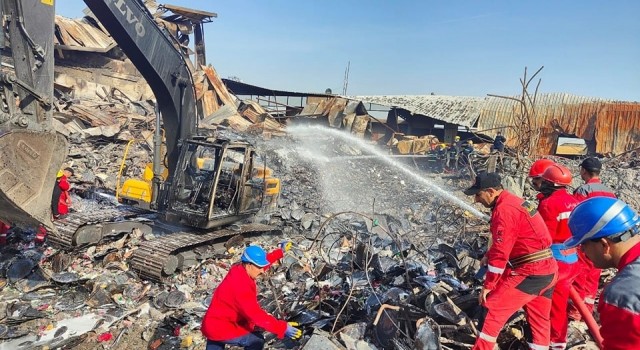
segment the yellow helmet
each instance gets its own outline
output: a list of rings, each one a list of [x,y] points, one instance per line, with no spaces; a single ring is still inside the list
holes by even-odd
[[[469,145],[473,145],[473,141],[472,140],[468,140],[467,142]]]
[[[454,140],[455,138],[455,141],[459,141],[460,140],[460,136],[455,136]]]
[[[59,178],[63,176],[64,175],[63,170],[59,170],[57,173],[56,178]]]

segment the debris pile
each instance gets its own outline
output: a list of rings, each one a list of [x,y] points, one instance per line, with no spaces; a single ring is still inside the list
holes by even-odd
[[[67,252],[34,243],[35,232],[12,228],[7,245],[0,250],[0,273],[3,277],[0,298],[1,337],[0,349],[26,349],[40,346],[91,349],[101,346],[112,348],[195,349],[204,347],[205,340],[198,329],[213,292],[232,264],[238,261],[244,245],[251,243],[272,249],[283,239],[293,240],[295,246],[259,285],[263,308],[275,315],[301,324],[305,335],[299,343],[268,337],[268,347],[313,349],[328,346],[338,349],[466,349],[473,344],[478,326],[474,323],[483,312],[476,302],[482,278],[477,274],[488,236],[486,223],[438,196],[428,188],[415,184],[411,178],[372,158],[350,158],[364,152],[343,140],[319,137],[321,143],[292,139],[272,139],[258,142],[263,151],[274,155],[269,164],[284,182],[276,213],[260,215],[257,219],[282,228],[283,236],[241,237],[215,245],[192,266],[160,284],[142,280],[129,267],[130,258],[139,241],[155,238],[136,230],[98,245]],[[519,313],[509,323],[498,342],[504,348],[525,348],[526,321]],[[91,211],[113,205],[77,188],[74,197],[74,209]],[[571,326],[570,346],[584,346],[591,341],[579,322]],[[431,178],[453,191],[468,186],[467,180]],[[85,142],[76,145],[93,147]]]

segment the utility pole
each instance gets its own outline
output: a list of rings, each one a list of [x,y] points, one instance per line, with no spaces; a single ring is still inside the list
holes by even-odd
[[[345,70],[343,86],[342,95],[344,96],[347,94],[348,82],[350,66],[350,61],[348,61],[348,64]]]

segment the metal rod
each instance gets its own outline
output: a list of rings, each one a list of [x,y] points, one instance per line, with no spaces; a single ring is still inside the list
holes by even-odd
[[[153,171],[152,188],[150,208],[155,209],[159,207],[157,202],[160,189],[160,185],[162,181],[161,174],[162,176],[161,152],[162,138],[160,129],[161,127],[161,115],[158,104],[156,107],[156,122],[153,141]]]

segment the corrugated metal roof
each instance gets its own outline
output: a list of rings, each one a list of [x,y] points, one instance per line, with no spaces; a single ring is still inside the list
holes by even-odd
[[[107,34],[83,18],[81,19],[71,19],[56,15],[55,17],[56,33],[54,37],[54,42],[57,48],[69,50],[97,52],[103,53],[108,51],[116,45],[115,41]]]
[[[548,93],[537,95],[535,103],[535,118],[530,122],[536,138],[534,152],[541,154],[554,154],[557,138],[561,134],[573,134],[588,141],[595,141],[595,152],[617,154],[640,147],[640,126],[640,103],[616,101],[601,98],[580,96],[566,93]],[[523,126],[519,116],[521,115],[521,104],[513,100],[496,97],[467,97],[421,95],[417,96],[355,96],[350,99],[392,107],[399,107],[414,113],[428,116],[441,121],[466,126],[474,126],[477,120],[478,133],[494,136],[500,129],[508,139],[507,144],[514,146],[518,137],[523,134]],[[512,97],[520,100],[520,95]]]
[[[217,13],[209,12],[201,10],[193,9],[172,5],[166,4],[160,5],[160,7],[171,11],[176,14],[184,17],[192,21],[200,23],[204,23],[211,22],[211,18],[217,18]]]
[[[596,140],[596,152],[617,154],[640,146],[640,133],[634,131],[640,129],[640,103],[614,101],[607,99],[580,96],[562,93],[551,93],[547,94],[539,94],[535,102],[536,109],[534,118],[531,123],[534,130],[539,133],[536,143],[535,152],[539,154],[553,154],[559,134],[573,134],[588,141]],[[481,111],[477,126],[479,131],[485,134],[495,136],[495,131],[502,130],[508,140],[507,145],[514,145],[517,138],[522,132],[522,124],[517,118],[521,114],[520,103],[508,99],[493,97],[488,97]]]
[[[227,87],[236,95],[245,95],[268,96],[283,96],[296,97],[319,96],[331,98],[332,97],[336,97],[336,95],[331,95],[320,93],[313,93],[297,92],[281,90],[276,90],[262,87],[233,80],[223,78],[222,80]]]
[[[451,96],[425,95],[392,95],[388,96],[382,95],[380,96],[356,96],[348,98],[362,101],[368,103],[372,103],[385,106],[403,108],[413,113],[423,115],[449,123],[472,127],[478,117],[485,98],[481,97]]]

